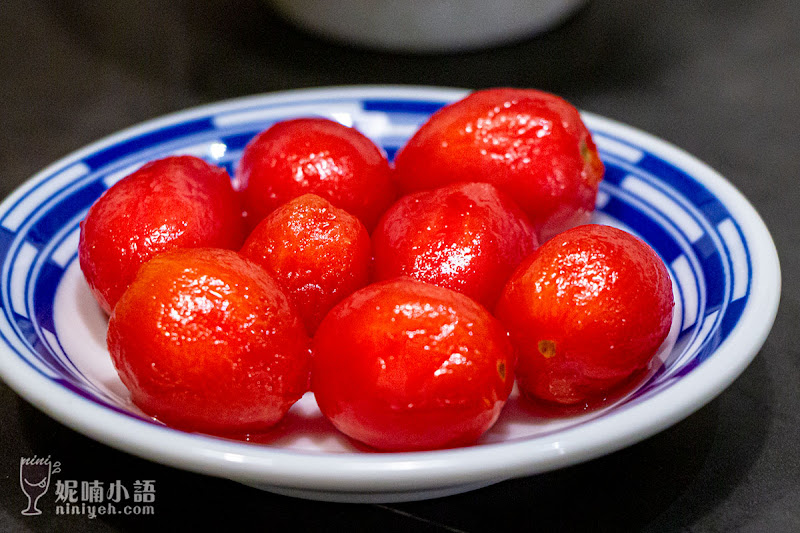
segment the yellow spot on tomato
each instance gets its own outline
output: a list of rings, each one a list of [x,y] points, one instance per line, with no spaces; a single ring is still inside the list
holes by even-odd
[[[550,358],[556,355],[556,345],[554,341],[550,340],[540,340],[538,343],[538,349],[541,354],[546,358]]]

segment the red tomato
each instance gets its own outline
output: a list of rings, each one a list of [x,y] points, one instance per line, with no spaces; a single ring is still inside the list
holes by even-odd
[[[275,210],[260,223],[247,239],[241,251],[243,255],[265,268],[282,287],[303,320],[309,333],[313,333],[327,312],[342,299],[367,284],[371,259],[370,236],[359,220],[345,211],[334,207],[330,202],[312,194],[306,194],[291,201]]]
[[[313,340],[312,387],[321,411],[341,431],[352,438],[381,450],[417,450],[460,446],[472,443],[496,422],[513,385],[514,354],[505,330],[483,307],[460,293],[407,278],[400,278],[374,284],[357,291],[334,308],[322,322]]]
[[[309,340],[302,325],[279,287],[263,269],[231,250],[202,249],[177,249],[161,254],[145,264],[118,303],[110,319],[107,339],[109,352],[122,381],[131,393],[133,402],[146,413],[180,429],[217,433],[240,433],[262,431],[277,423],[307,389],[310,369]]]
[[[586,222],[593,210],[599,183],[602,178],[604,168],[590,134],[575,108],[557,96],[537,90],[500,88],[478,91],[436,112],[417,132],[395,157],[395,179],[403,193],[434,188],[453,182],[482,181],[492,183],[512,197],[527,214],[543,240],[575,224]]]
[[[386,212],[372,236],[374,259],[375,278],[381,280],[406,275],[463,293],[492,309],[504,285],[518,264],[536,248],[537,241],[533,228],[525,215],[513,201],[490,184],[482,183],[464,183],[450,185],[431,191],[423,191],[403,197]]]
[[[244,232],[240,204],[233,190],[230,178],[224,170],[191,156],[179,156],[153,161],[115,184],[94,203],[81,225],[79,258],[82,271],[97,301],[106,312],[110,312],[143,263],[158,253],[175,248],[202,247],[239,248],[244,238]]]
[[[626,232],[608,226],[586,225],[566,231],[547,242],[522,263],[509,281],[498,303],[496,314],[506,326],[518,351],[517,379],[520,390],[528,398],[563,404],[575,404],[600,399],[613,388],[649,364],[669,332],[674,304],[670,277],[663,262],[647,244]]]
[[[277,123],[254,138],[246,147],[236,172],[236,177],[243,192],[246,213],[252,227],[280,205],[305,193],[317,194],[359,218],[370,231],[381,215],[397,196],[390,178],[389,164],[384,154],[373,142],[356,130],[333,121],[321,118],[301,118]]]

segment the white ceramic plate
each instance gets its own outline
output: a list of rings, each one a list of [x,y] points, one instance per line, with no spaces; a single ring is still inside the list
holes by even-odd
[[[23,397],[64,424],[109,445],[158,462],[243,483],[279,493],[321,500],[383,502],[422,499],[465,491],[509,478],[530,475],[597,457],[646,438],[692,413],[717,395],[742,372],[762,345],[777,313],[780,285],[779,263],[772,239],[753,207],[722,177],[687,153],[642,132],[598,116],[584,115],[608,169],[598,197],[597,221],[626,228],[647,240],[665,260],[675,284],[676,305],[672,331],[659,356],[663,364],[634,392],[600,411],[562,419],[534,417],[513,396],[495,427],[474,446],[441,451],[406,453],[371,453],[355,447],[321,417],[310,392],[292,410],[282,430],[264,443],[245,443],[178,431],[154,422],[134,407],[115,372],[105,348],[105,317],[93,301],[77,263],[78,225],[92,202],[113,183],[147,161],[170,154],[190,153],[232,170],[248,139],[277,120],[318,114],[358,128],[392,154],[434,110],[467,94],[461,90],[411,87],[348,87],[297,91],[244,98],[181,112],[123,131],[64,158],[33,177],[0,205],[0,376]]]

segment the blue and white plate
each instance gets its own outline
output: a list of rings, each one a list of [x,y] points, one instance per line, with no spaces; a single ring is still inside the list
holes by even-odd
[[[658,355],[662,363],[634,392],[599,411],[566,418],[537,418],[521,406],[514,394],[495,427],[474,446],[440,451],[405,453],[372,453],[357,449],[322,418],[310,392],[292,409],[280,432],[261,443],[240,442],[174,430],[150,419],[133,406],[113,367],[105,347],[106,318],[94,302],[76,261],[80,222],[90,205],[111,185],[149,160],[172,154],[193,154],[232,170],[249,138],[278,120],[311,115],[325,116],[360,129],[392,155],[432,112],[466,94],[464,90],[406,87],[352,87],[288,92],[228,101],[175,114],[123,131],[64,158],[33,177],[0,205],[0,376],[23,397],[62,423],[111,446],[161,463],[234,480],[279,493],[321,500],[386,502],[429,498],[468,490],[510,478],[530,475],[597,457],[646,438],[692,413],[717,395],[743,371],[762,345],[777,313],[780,285],[779,263],[772,239],[755,210],[725,179],[687,153],[649,135],[601,117],[585,114],[607,169],[598,199],[597,221],[625,228],[647,240],[665,260],[674,281],[676,303],[672,331]]]

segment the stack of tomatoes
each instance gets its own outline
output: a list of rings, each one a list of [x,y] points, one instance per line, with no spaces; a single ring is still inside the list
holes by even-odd
[[[476,92],[432,115],[389,164],[384,153],[357,130],[319,117],[278,122],[248,143],[232,181],[225,171],[192,156],[171,157],[152,162],[115,184],[92,206],[82,226],[79,254],[82,270],[99,304],[110,314],[107,340],[111,357],[135,404],[154,418],[181,429],[227,435],[262,432],[275,425],[305,392],[312,390],[321,411],[345,435],[381,450],[420,450],[471,444],[495,423],[516,381],[528,401],[574,406],[601,398],[647,366],[670,329],[673,301],[668,270],[652,249],[628,233],[606,226],[588,225],[604,169],[592,140],[576,109],[559,97],[536,90],[494,89]]]

